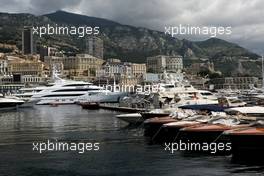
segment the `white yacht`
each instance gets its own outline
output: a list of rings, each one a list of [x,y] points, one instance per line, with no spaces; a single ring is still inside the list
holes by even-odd
[[[176,105],[179,106],[184,105],[203,104],[218,104],[218,100],[216,96],[212,93],[210,91],[202,90],[198,90],[193,87],[190,85],[184,85],[180,84],[176,85],[172,84],[165,84],[160,86],[164,88],[164,90],[159,92],[159,96],[162,102],[166,101],[166,99],[173,99]]]
[[[8,98],[4,97],[1,93],[0,96],[0,110],[10,109],[17,108],[18,106],[23,104],[25,102],[23,101],[18,99],[12,98]]]
[[[106,91],[101,87],[93,85],[92,84],[87,82],[79,81],[65,80],[61,79],[57,81],[56,81],[54,85],[50,87],[48,87],[41,91],[33,95],[31,99],[32,101],[36,100],[37,102],[38,100],[37,105],[56,104],[72,104],[78,101],[78,98],[86,94],[90,91]]]
[[[25,88],[21,88],[19,91],[19,93],[13,95],[15,96],[22,99],[26,100],[30,100],[32,96],[43,90],[47,88],[46,86],[42,86],[44,87],[39,87]]]
[[[38,93],[43,90],[48,88],[48,86],[43,86],[41,87],[37,87],[27,88],[23,88],[19,90],[19,93],[15,94],[12,95],[15,97],[16,97],[21,100],[25,101],[26,102],[22,105],[19,106],[22,107],[32,107],[40,100],[36,99],[32,99],[32,96]]]

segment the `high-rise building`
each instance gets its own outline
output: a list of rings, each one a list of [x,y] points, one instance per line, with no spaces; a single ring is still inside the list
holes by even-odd
[[[34,54],[34,42],[32,28],[30,27],[24,27],[24,28],[22,32],[22,53],[25,54]]]
[[[86,44],[85,53],[101,59],[103,59],[103,40],[101,38],[93,36],[86,38]]]

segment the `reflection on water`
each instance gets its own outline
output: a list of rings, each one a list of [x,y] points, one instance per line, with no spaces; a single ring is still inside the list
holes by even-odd
[[[185,155],[179,152],[172,155],[163,150],[163,147],[158,145],[148,145],[144,137],[142,128],[125,127],[127,125],[114,117],[116,112],[101,110],[82,110],[79,106],[71,105],[66,106],[53,107],[45,106],[37,106],[33,109],[21,109],[17,111],[0,112],[0,175],[58,175],[63,176],[67,175],[71,176],[92,175],[154,175],[238,175],[260,175],[264,173],[264,167],[260,165],[239,164],[231,162],[231,158],[222,156],[209,156],[193,154]],[[56,139],[62,141],[74,141],[81,142],[86,141],[100,142],[100,151],[85,152],[84,154],[79,154],[75,152],[46,152],[41,154],[32,151],[32,143],[35,141],[46,141],[49,139]]]

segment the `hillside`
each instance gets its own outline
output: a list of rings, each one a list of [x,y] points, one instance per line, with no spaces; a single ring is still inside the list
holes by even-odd
[[[179,54],[185,57],[184,58],[185,64],[194,61],[196,62],[200,58],[207,58],[213,61],[217,61],[223,57],[234,57],[238,59],[245,57],[249,57],[249,59],[257,59],[259,56],[235,44],[219,39],[213,38],[203,41],[195,42],[184,39],[183,41],[169,36],[161,32],[139,27],[135,27],[118,23],[113,21],[100,18],[92,17],[61,11],[57,11],[57,12],[40,16],[36,16],[29,14],[14,14],[0,13],[0,43],[15,44],[19,48],[21,48],[21,31],[23,26],[51,24],[51,25],[84,26],[100,26],[101,37],[104,41],[104,58],[112,57],[119,58],[124,61],[145,62],[146,57],[158,54],[165,54],[170,55]],[[74,54],[75,53],[84,51],[84,39],[72,36],[46,36],[38,39],[41,44],[55,45],[66,52]],[[222,72],[221,63],[219,67]],[[223,67],[225,63],[222,63]]]

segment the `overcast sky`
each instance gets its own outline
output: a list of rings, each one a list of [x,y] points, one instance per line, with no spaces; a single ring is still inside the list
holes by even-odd
[[[116,21],[122,23],[136,26],[145,27],[156,30],[164,31],[164,26],[177,26],[180,24],[194,26],[232,26],[232,35],[218,37],[238,44],[260,54],[264,53],[264,0],[0,0],[0,12],[19,13],[25,12],[38,15],[53,12],[59,9],[90,16],[100,17]],[[206,39],[208,36],[186,36],[186,38],[191,40]]]

